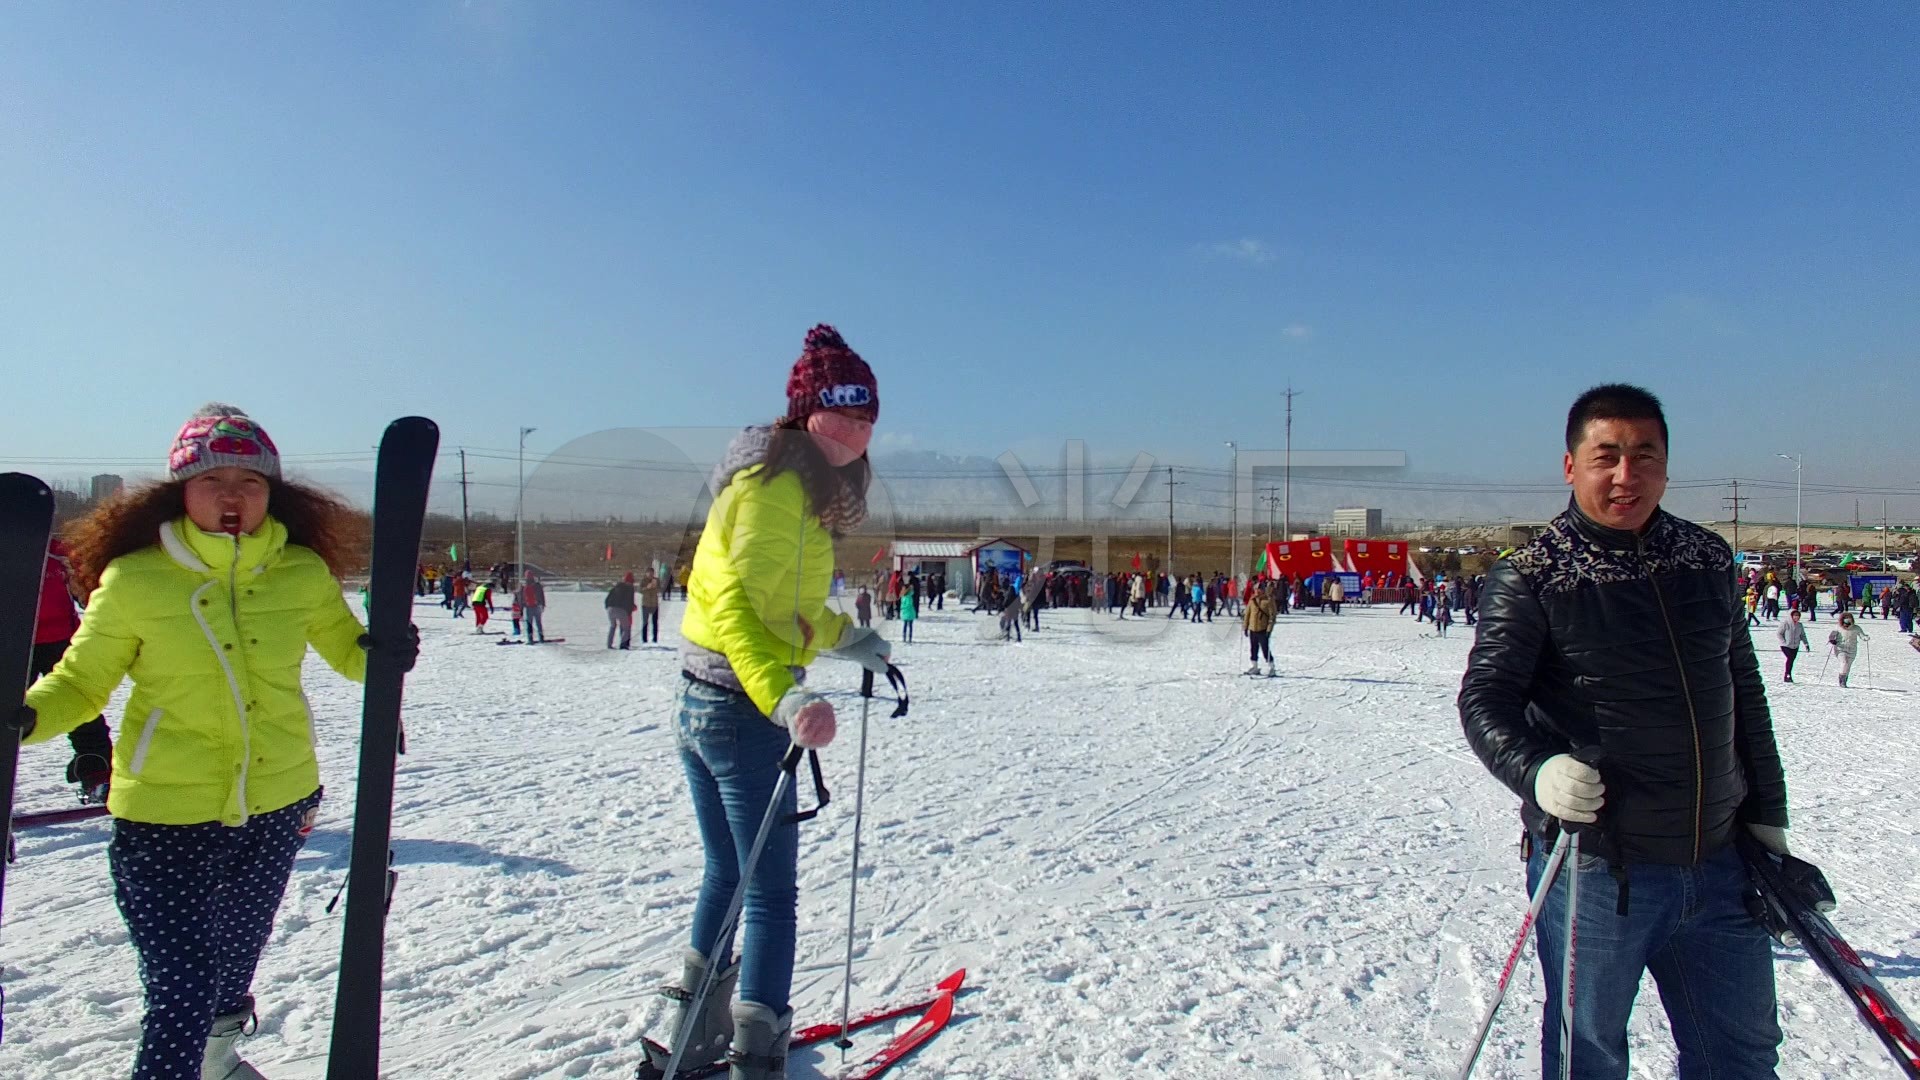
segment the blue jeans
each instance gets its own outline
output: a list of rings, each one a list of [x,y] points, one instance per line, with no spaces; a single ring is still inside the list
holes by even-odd
[[[543,617],[544,605],[528,605],[524,607],[523,616],[525,623],[525,640],[545,642]]]
[[[745,694],[683,677],[676,734],[705,853],[704,876],[695,907],[690,946],[711,958],[724,918],[781,773],[779,763],[790,747],[789,733],[766,718]],[[742,916],[740,1000],[760,1003],[778,1014],[788,1010],[796,943],[798,826],[784,820],[774,825],[747,889]],[[791,816],[797,809],[797,794],[789,784],[780,813]]]
[[[1582,856],[1576,937],[1572,1076],[1577,1080],[1624,1080],[1628,1075],[1627,1022],[1645,970],[1653,973],[1678,1049],[1678,1080],[1774,1080],[1781,1033],[1777,1020],[1771,939],[1746,911],[1747,870],[1731,844],[1695,867],[1629,864],[1630,910],[1624,918],[1616,913],[1618,890],[1604,860]],[[1535,931],[1547,987],[1543,1024],[1542,1076],[1551,1080],[1560,1074],[1559,1024],[1566,890],[1564,872],[1551,891]],[[1530,893],[1544,870],[1547,852],[1538,849],[1529,860],[1527,878]]]

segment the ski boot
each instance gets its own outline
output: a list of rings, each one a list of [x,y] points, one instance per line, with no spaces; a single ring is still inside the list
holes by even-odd
[[[200,1080],[266,1080],[265,1076],[237,1055],[236,1044],[240,1038],[251,1035],[257,1028],[257,1019],[250,1002],[246,1011],[221,1016],[215,1019],[209,1033]]]
[[[791,1035],[792,1012],[779,1015],[760,1003],[742,1001],[732,1007],[732,1019],[735,1029],[731,1050],[728,1054],[729,1080],[785,1080],[787,1058]]]
[[[688,1036],[688,1042],[680,1063],[682,1072],[706,1066],[722,1060],[734,1035],[734,1024],[729,1010],[741,966],[736,962],[722,970],[716,977]],[[669,1045],[664,1046],[650,1039],[642,1039],[646,1060],[636,1074],[637,1080],[664,1076],[671,1057],[671,1040],[678,1038],[687,1018],[687,1012],[707,970],[706,958],[698,951],[688,948],[682,954],[682,975],[678,984],[660,987],[660,993],[676,1003],[668,1035]]]
[[[1277,677],[1277,672],[1275,664],[1271,662],[1269,662],[1266,667],[1265,675],[1270,678],[1273,678]]]
[[[1258,676],[1261,672],[1258,663],[1253,663],[1245,673],[1245,674],[1251,676]]]

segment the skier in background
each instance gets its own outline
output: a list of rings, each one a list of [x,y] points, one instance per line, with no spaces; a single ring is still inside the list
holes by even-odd
[[[522,583],[518,593],[525,629],[524,639],[528,643],[545,642],[543,616],[545,604],[544,588],[535,571],[529,569],[524,571]]]
[[[884,673],[890,649],[884,638],[828,607],[834,541],[863,522],[871,470],[866,450],[878,411],[877,385],[869,367],[830,326],[812,329],[787,381],[787,414],[772,426],[749,428],[734,440],[713,479],[714,497],[689,576],[676,737],[707,861],[681,972],[675,1032],[690,1032],[681,1064],[692,1069],[729,1058],[732,1080],[783,1078],[792,1019],[789,1001],[795,956],[798,826],[790,821],[775,826],[746,889],[739,963],[718,939],[748,851],[772,798],[789,745],[822,748],[836,735],[834,705],[799,683],[801,671],[823,651],[857,662],[868,671]],[[711,964],[716,969],[712,996],[689,1018],[692,996]],[[789,786],[783,810],[792,815],[798,801]]]
[[[31,655],[30,678],[36,679],[52,671],[66,651],[81,622],[75,606],[69,569],[70,548],[59,538],[52,539],[44,566]],[[110,792],[112,747],[111,732],[103,716],[98,715],[68,733],[73,755],[66,769],[66,781],[79,785],[83,801],[95,804],[105,802]]]
[[[1829,633],[1829,643],[1833,651],[1840,659],[1838,683],[1841,687],[1847,687],[1850,672],[1862,640],[1870,640],[1870,636],[1859,626],[1851,612],[1842,612],[1839,616],[1839,628]]]
[[[1271,676],[1276,674],[1270,641],[1277,614],[1269,583],[1263,581],[1253,587],[1243,606],[1242,620],[1249,639],[1250,665],[1246,675],[1260,674],[1259,664],[1263,655],[1267,665],[1266,675]]]
[[[628,571],[621,581],[611,587],[604,601],[604,607],[608,618],[607,649],[615,649],[616,633],[619,639],[618,649],[626,650],[631,648],[634,613],[637,607],[634,574]]]
[[[657,644],[660,640],[660,614],[661,582],[652,570],[647,570],[639,585],[640,612],[640,637],[643,644],[650,642]]]
[[[492,586],[488,583],[483,583],[476,587],[471,599],[472,609],[474,613],[476,628],[475,633],[483,635],[487,633],[485,628],[490,618]]]
[[[919,601],[917,597],[917,590],[910,590],[903,593],[901,602],[902,642],[909,642],[913,641],[913,634],[914,624],[917,619],[919,607]]]
[[[239,1058],[235,1046],[254,1013],[251,983],[297,854],[313,824],[321,796],[312,718],[301,691],[302,660],[310,644],[341,676],[363,682],[371,642],[346,604],[339,579],[353,556],[343,547],[356,513],[330,496],[281,478],[279,453],[262,428],[233,406],[213,404],[186,421],[172,445],[166,479],[104,504],[76,526],[73,565],[77,585],[90,592],[88,613],[64,658],[26,695],[27,742],[45,741],[93,719],[129,674],[133,685],[126,712],[141,734],[116,748],[110,810],[115,819],[108,855],[116,902],[128,926],[146,996],[134,1080],[260,1080],[262,1075]],[[397,663],[411,668],[418,637],[390,647]]]
[[[1580,875],[1570,1074],[1576,1080],[1618,1080],[1628,1075],[1626,1027],[1644,972],[1653,974],[1675,1036],[1678,1080],[1773,1080],[1779,1039],[1771,938],[1747,910],[1748,870],[1733,841],[1741,829],[1774,852],[1787,852],[1787,790],[1758,664],[1735,601],[1732,552],[1723,538],[1658,508],[1667,485],[1668,429],[1658,400],[1640,388],[1616,384],[1592,388],[1568,412],[1563,471],[1573,499],[1545,532],[1491,568],[1458,704],[1465,734],[1483,763],[1522,800],[1530,891],[1538,884],[1563,823],[1598,825],[1582,834],[1581,859],[1552,883],[1535,929],[1546,986],[1542,1075],[1561,1075],[1561,970],[1568,961],[1566,875]],[[1598,769],[1573,756],[1603,743]]]
[[[1795,609],[1789,613],[1788,618],[1781,623],[1776,632],[1780,647],[1785,659],[1783,675],[1783,682],[1793,682],[1792,673],[1795,661],[1800,651],[1804,648],[1806,641],[1805,629],[1799,617],[1799,611]]]

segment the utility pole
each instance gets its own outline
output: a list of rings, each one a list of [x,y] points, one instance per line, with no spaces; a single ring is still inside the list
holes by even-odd
[[[1733,515],[1733,547],[1736,553],[1740,550],[1739,537],[1739,516],[1746,500],[1741,499],[1738,494],[1738,479],[1733,479],[1732,484],[1732,494],[1730,498],[1726,498],[1722,501],[1731,507]]]
[[[524,456],[526,437],[537,429],[530,427],[520,427],[519,432],[519,475],[516,514],[515,580],[516,586],[524,581],[526,570],[524,556]]]
[[[1232,452],[1233,466],[1233,477],[1230,485],[1229,578],[1237,582],[1237,489],[1238,481],[1237,458],[1237,445],[1233,440],[1227,440],[1225,444]]]
[[[1286,444],[1285,469],[1285,506],[1283,519],[1284,527],[1284,538],[1291,540],[1290,484],[1291,480],[1291,423],[1292,401],[1298,392],[1293,389],[1290,383],[1284,393],[1286,404],[1285,422]]]
[[[461,464],[462,527],[461,538],[461,549],[464,558],[471,559],[471,554],[468,545],[468,529],[469,515],[468,492],[468,479],[465,449],[461,448],[459,452]]]
[[[1888,536],[1889,532],[1887,512],[1887,500],[1883,498],[1882,530],[1882,555],[1883,563],[1882,572],[1886,571],[1885,563],[1888,557]]]
[[[1165,482],[1168,493],[1167,554],[1165,573],[1171,578],[1173,571],[1174,533],[1174,488],[1176,484],[1174,477],[1174,467],[1168,466],[1168,478]]]
[[[1269,520],[1267,534],[1267,541],[1270,545],[1274,539],[1274,512],[1280,501],[1278,488],[1269,487],[1266,494],[1263,498],[1269,508]]]
[[[1803,524],[1801,475],[1804,453],[1792,455],[1777,453],[1777,457],[1791,461],[1795,464],[1796,486],[1796,525],[1795,538],[1794,581],[1797,586],[1802,581],[1802,528]]]

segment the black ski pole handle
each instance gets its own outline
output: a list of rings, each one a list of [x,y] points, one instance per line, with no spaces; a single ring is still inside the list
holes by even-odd
[[[1606,756],[1605,750],[1597,743],[1573,749],[1570,754],[1574,759],[1602,774],[1602,783],[1605,787],[1605,776],[1601,766]],[[1575,822],[1559,819],[1554,819],[1564,831],[1595,837],[1601,836],[1604,831],[1604,825],[1601,819],[1606,810],[1604,806],[1596,814],[1596,821],[1587,823]]]
[[[801,761],[807,750],[796,742],[791,744],[788,750],[781,760],[780,765],[781,770],[791,774],[796,772]]]

